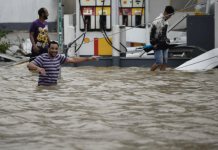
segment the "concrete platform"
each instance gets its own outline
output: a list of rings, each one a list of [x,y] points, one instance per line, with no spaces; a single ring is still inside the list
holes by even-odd
[[[20,59],[6,54],[0,53],[0,58],[6,59],[11,61],[15,61],[16,62],[20,60]]]
[[[5,38],[4,36],[1,40],[1,41],[5,41],[10,42],[11,45],[15,45],[19,46],[21,44],[27,39],[29,38],[29,33],[26,29],[25,31],[15,31],[9,32],[6,36]],[[53,32],[49,33],[49,36],[51,40],[56,40],[57,42],[58,37],[57,39],[57,34],[56,32]]]
[[[103,57],[98,60],[100,61],[90,62],[84,62],[76,64],[65,64],[62,66],[71,67],[89,66],[104,67],[109,67],[113,66],[124,67],[151,67],[151,66],[155,61],[154,59],[142,58],[130,58],[122,57],[118,58],[108,57]],[[191,59],[187,58],[169,58],[168,63],[168,67],[174,68],[177,67],[187,61]]]

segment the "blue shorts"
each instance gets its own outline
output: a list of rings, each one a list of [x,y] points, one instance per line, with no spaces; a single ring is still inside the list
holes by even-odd
[[[155,63],[158,64],[167,64],[168,56],[168,49],[164,50],[154,50]]]

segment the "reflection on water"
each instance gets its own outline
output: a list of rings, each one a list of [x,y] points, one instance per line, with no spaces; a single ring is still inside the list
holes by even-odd
[[[78,150],[154,150],[159,149],[163,150],[176,149],[180,150],[191,149],[218,149],[218,98],[217,94],[218,90],[218,70],[212,70],[208,72],[188,73],[175,71],[159,72],[154,73],[149,71],[148,68],[119,68],[107,67],[109,68],[85,67],[74,68],[66,67],[62,68],[62,78],[57,86],[49,87],[37,87],[37,75],[29,72],[24,64],[12,67],[0,67],[0,140],[0,149],[18,150],[16,149],[46,150],[50,149]]]

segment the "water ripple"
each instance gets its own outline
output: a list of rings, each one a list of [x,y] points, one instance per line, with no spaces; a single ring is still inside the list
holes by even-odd
[[[71,149],[105,150],[156,149],[166,150],[171,149],[218,149],[218,131],[218,104],[217,99],[218,85],[218,70],[215,69],[207,72],[190,73],[176,71],[158,72],[150,72],[148,68],[140,68],[132,67],[128,68],[106,67],[84,67],[74,68],[66,67],[62,68],[62,76],[57,86],[47,87],[37,87],[37,74],[30,73],[24,64],[13,67],[0,67],[0,92],[0,148],[13,150],[22,149],[37,149],[46,150]]]

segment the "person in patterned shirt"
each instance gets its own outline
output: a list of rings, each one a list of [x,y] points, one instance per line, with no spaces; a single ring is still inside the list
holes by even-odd
[[[48,34],[48,22],[46,21],[48,18],[49,14],[47,9],[45,8],[40,8],[38,11],[39,18],[32,22],[32,23],[29,30],[29,34],[30,40],[32,44],[31,54],[29,62],[35,59],[35,57],[43,53],[47,53],[48,51],[48,44],[50,40]]]

